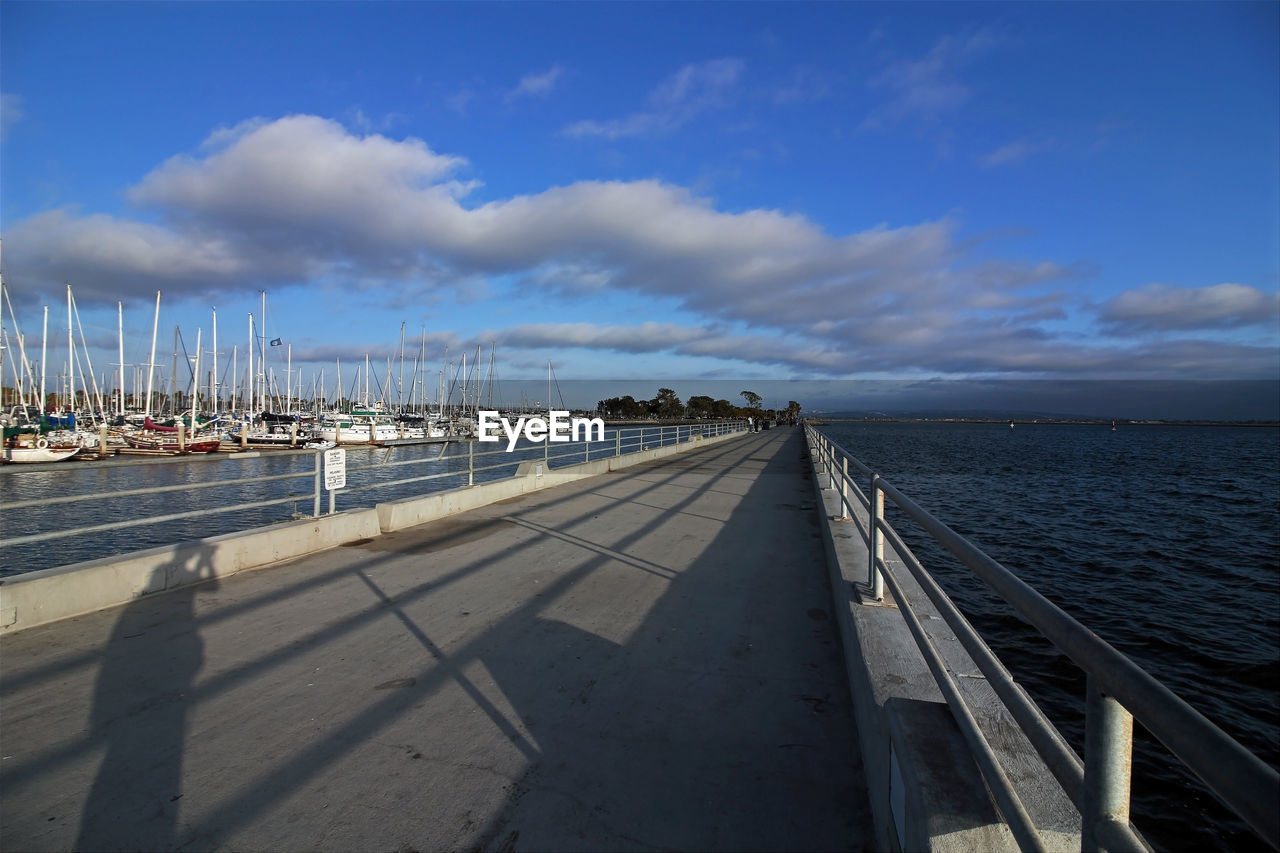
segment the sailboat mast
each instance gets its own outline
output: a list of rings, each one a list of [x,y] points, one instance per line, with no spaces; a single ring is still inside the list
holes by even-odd
[[[468,391],[467,384],[466,359],[466,352],[464,351],[461,357],[461,361],[460,365],[462,382],[460,400],[460,414],[465,416],[467,412],[467,395]]]
[[[177,361],[178,351],[180,344],[180,326],[175,325],[173,346],[171,364],[171,373],[169,381],[168,394],[168,400],[173,406],[173,414],[175,418],[179,418],[181,413],[177,405],[177,400],[178,388],[176,384],[177,380]]]
[[[38,408],[41,413],[44,411],[47,399],[45,382],[46,378],[47,345],[48,331],[48,305],[44,306],[44,323],[42,333],[41,379],[40,384],[40,397],[38,403]]]
[[[209,393],[213,404],[212,412],[216,416],[220,410],[217,364],[217,315],[215,306],[212,310],[212,332],[211,377]]]
[[[72,299],[71,286],[66,284],[67,306],[68,371],[69,407],[70,411],[75,411],[75,367],[72,322]]]
[[[119,368],[118,411],[119,415],[123,417],[125,410],[124,373],[123,334],[123,313],[122,302],[118,302],[118,346]]]
[[[192,432],[194,432],[196,425],[197,404],[199,392],[200,363],[201,359],[201,334],[202,330],[198,328],[197,333],[196,350],[192,378],[192,397],[190,413],[191,425]]]
[[[80,332],[81,348],[84,355],[84,364],[81,368],[82,388],[91,422],[96,425],[97,413],[105,412],[105,406],[92,361],[92,357],[78,312],[78,308],[72,295],[71,302],[75,323]]]
[[[144,416],[149,416],[151,412],[155,362],[155,353],[158,330],[158,318],[161,292],[157,291],[150,356],[148,364],[148,374],[146,386],[146,399],[144,405]]]
[[[261,316],[260,328],[262,347],[259,356],[259,372],[261,376],[258,411],[267,411],[267,373],[265,364],[267,348],[267,339],[265,309],[265,289],[261,293]]]
[[[496,342],[491,342],[491,352],[489,366],[489,372],[487,381],[488,389],[488,395],[486,407],[491,410],[493,409],[493,396],[494,376],[496,353]]]
[[[254,348],[255,344],[254,333],[254,319],[251,311],[249,314],[249,337],[248,370],[248,392],[246,396],[246,407],[252,414],[256,391],[256,376],[254,372]]]
[[[444,352],[444,356],[440,373],[440,384],[438,400],[438,417],[443,420],[444,416],[445,377],[448,366],[448,347],[446,346]]]

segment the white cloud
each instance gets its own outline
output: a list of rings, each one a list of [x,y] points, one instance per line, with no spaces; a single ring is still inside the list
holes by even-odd
[[[244,257],[228,239],[196,231],[180,231],[100,214],[81,217],[66,209],[47,211],[20,222],[5,237],[10,271],[54,283],[64,281],[76,283],[77,298],[86,303],[152,295],[162,281],[179,286],[197,287],[212,281],[230,281],[241,276],[262,276],[265,266]],[[307,271],[298,268],[294,273],[301,275]]]
[[[1002,35],[988,28],[941,37],[923,57],[894,60],[870,80],[870,87],[888,94],[888,100],[863,122],[863,128],[875,128],[910,118],[932,120],[957,110],[966,104],[973,95],[973,88],[961,80],[960,73],[964,67],[1005,41]]]
[[[765,91],[766,95],[774,104],[781,105],[818,101],[830,95],[832,88],[830,76],[811,66],[798,66],[793,68],[789,80],[769,87]]]
[[[629,317],[630,325],[534,324],[492,333],[504,347],[574,347],[622,352],[660,352],[789,367],[829,375],[906,370],[959,374],[987,371],[1048,374],[1146,368],[1190,348],[1134,351],[1055,339],[1040,324],[1062,316],[1067,300],[1060,283],[1089,274],[1089,269],[1052,261],[974,260],[951,218],[835,235],[800,216],[766,208],[727,213],[687,189],[658,181],[582,182],[470,206],[465,158],[435,152],[422,140],[353,134],[334,122],[308,115],[219,129],[196,154],[173,157],[144,177],[128,194],[152,219],[147,222],[56,209],[20,222],[5,236],[7,274],[52,287],[72,280],[82,303],[146,296],[159,288],[174,296],[340,280],[345,286],[374,287],[405,304],[429,304],[447,294],[486,292],[486,283],[501,278],[544,298],[550,317],[579,297],[618,293],[637,305],[676,305],[695,320],[687,325],[642,322],[655,315]],[[1098,309],[1105,324],[1145,329],[1228,328],[1276,317],[1276,297],[1241,284],[1185,291],[1155,286],[1118,297]],[[1258,360],[1251,349],[1230,351],[1250,365]],[[1226,363],[1200,352],[1205,365]]]
[[[667,323],[648,322],[630,326],[583,323],[549,323],[520,325],[501,330],[487,331],[476,337],[495,340],[504,347],[545,348],[561,349],[571,347],[632,353],[668,350],[697,339],[706,334],[704,329]]]
[[[447,96],[445,99],[446,106],[451,110],[461,116],[465,116],[469,107],[475,96],[475,92],[469,88],[463,88]]]
[[[700,63],[686,65],[663,82],[649,95],[649,109],[633,113],[621,119],[578,121],[565,128],[564,134],[575,137],[598,136],[610,139],[674,131],[700,114],[726,105],[745,70],[745,63],[738,59],[723,58]]]
[[[508,93],[508,99],[523,97],[547,97],[564,74],[564,66],[557,64],[544,72],[526,74],[512,91]]]
[[[1038,146],[1024,139],[1019,139],[1007,143],[984,156],[979,160],[979,164],[985,168],[1019,163],[1038,150]]]
[[[1196,288],[1182,288],[1154,283],[1121,294],[1101,304],[1097,312],[1104,325],[1117,331],[1144,332],[1227,329],[1251,326],[1267,327],[1274,333],[1280,333],[1280,294],[1264,292],[1257,288],[1237,283],[1226,283]]]
[[[23,116],[23,100],[20,96],[9,93],[0,93],[0,141],[6,137],[10,128],[22,120]]]

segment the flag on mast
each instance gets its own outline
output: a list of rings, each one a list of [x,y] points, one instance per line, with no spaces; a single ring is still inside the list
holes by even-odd
[[[270,346],[282,346],[282,338],[276,338],[270,341]]]

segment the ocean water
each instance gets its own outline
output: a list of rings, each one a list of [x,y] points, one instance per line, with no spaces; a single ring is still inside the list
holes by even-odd
[[[1170,689],[1274,767],[1280,765],[1280,431],[1268,427],[1120,426],[1021,424],[1011,431],[1007,424],[833,422],[822,430],[863,462],[1166,684]],[[1021,683],[1082,753],[1084,675],[892,506],[888,518]],[[1160,849],[1264,850],[1264,845],[1150,736],[1136,725],[1132,819],[1149,840]]]

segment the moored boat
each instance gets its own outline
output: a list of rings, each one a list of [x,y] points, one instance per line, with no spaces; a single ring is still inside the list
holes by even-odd
[[[124,434],[124,439],[129,448],[136,450],[143,450],[174,454],[181,453],[208,453],[215,452],[220,448],[221,441],[218,437],[210,438],[199,436],[185,440],[180,444],[176,437],[169,434],[163,436],[157,435],[136,435]]]
[[[46,437],[25,433],[8,438],[4,441],[2,461],[6,463],[42,463],[64,461],[76,455],[81,449],[79,445],[52,444]]]
[[[349,415],[345,414],[330,415],[319,421],[315,433],[321,440],[332,441],[338,444],[364,444],[401,438],[400,430],[390,418],[381,412],[357,409]]]

